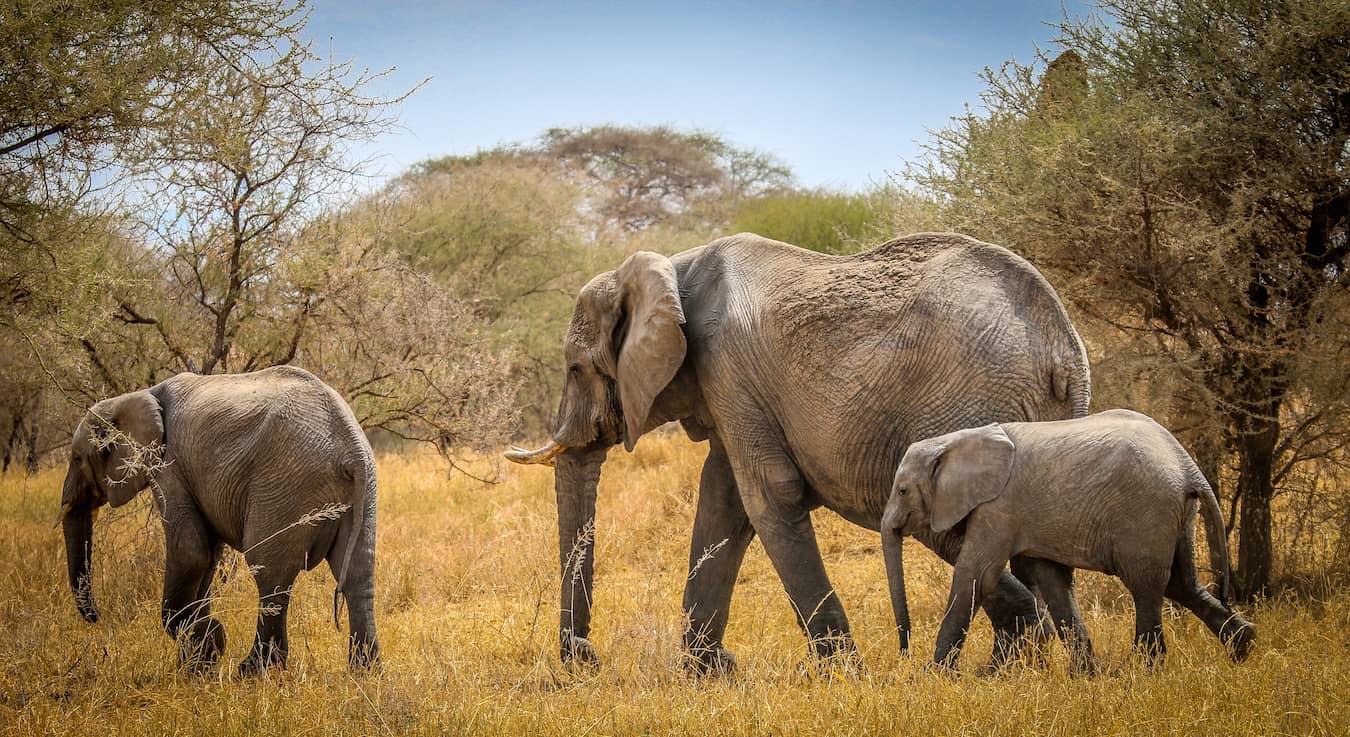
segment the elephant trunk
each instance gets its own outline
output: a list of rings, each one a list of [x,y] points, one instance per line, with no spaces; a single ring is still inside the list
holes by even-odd
[[[94,600],[91,583],[91,560],[94,514],[93,507],[86,507],[78,511],[67,513],[61,521],[65,539],[68,575],[76,606],[82,617],[88,622],[93,623],[98,621],[99,613]]]
[[[900,530],[883,524],[882,531],[882,541],[883,555],[888,581],[889,592],[898,634],[900,651],[902,655],[908,654],[911,628],[905,588],[902,554],[903,536]]]
[[[595,537],[595,499],[601,468],[607,449],[570,451],[558,455],[555,470],[555,487],[557,500],[561,575],[560,628],[561,656],[564,662],[576,660],[592,664],[599,659],[587,638],[590,628]]]

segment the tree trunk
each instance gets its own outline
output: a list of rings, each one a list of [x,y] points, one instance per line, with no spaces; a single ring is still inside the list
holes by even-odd
[[[40,470],[39,463],[40,458],[39,443],[39,421],[36,412],[29,420],[27,439],[27,450],[25,458],[25,473],[30,476],[34,475]]]
[[[1280,424],[1275,416],[1263,417],[1248,417],[1240,425],[1243,429],[1238,439],[1239,476],[1237,490],[1241,506],[1239,529],[1239,558],[1237,570],[1237,595],[1244,601],[1267,592],[1270,583],[1272,554],[1272,531],[1271,502],[1274,494],[1273,477],[1275,447],[1280,437]],[[1275,405],[1269,408],[1273,414],[1278,414],[1279,404],[1277,399]]]
[[[6,441],[3,453],[3,458],[0,462],[0,473],[6,472],[10,465],[14,450],[17,444],[20,432],[21,424],[20,415],[16,413],[12,420],[10,432]]]

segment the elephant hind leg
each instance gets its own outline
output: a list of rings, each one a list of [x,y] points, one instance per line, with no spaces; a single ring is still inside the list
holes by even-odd
[[[288,657],[287,618],[293,585],[300,566],[268,560],[264,555],[249,559],[250,566],[254,571],[259,594],[259,606],[257,628],[254,645],[246,658],[240,663],[239,670],[241,676],[250,676],[266,670],[274,665],[284,667]]]
[[[1120,573],[1120,578],[1134,600],[1136,622],[1134,647],[1144,658],[1149,667],[1159,664],[1164,658],[1166,649],[1162,627],[1162,605],[1165,591],[1169,584],[1170,570],[1167,566],[1154,566],[1151,561],[1135,559],[1132,564]]]
[[[380,659],[380,648],[376,630],[374,606],[375,590],[374,574],[375,554],[375,521],[373,513],[369,513],[359,533],[361,537],[350,559],[340,594],[347,608],[349,631],[349,665],[354,669],[361,669],[377,665]],[[326,559],[335,579],[341,578],[348,537],[353,531],[347,514]]]
[[[1248,656],[1255,637],[1255,626],[1230,608],[1219,601],[1200,585],[1194,563],[1192,546],[1189,540],[1185,540],[1177,548],[1172,561],[1171,574],[1166,590],[1166,596],[1194,613],[1206,626],[1228,649],[1231,658],[1240,662]]]
[[[1072,673],[1090,675],[1097,671],[1090,638],[1074,596],[1074,571],[1072,567],[1042,559],[1020,558],[1014,559],[1015,567],[1018,563],[1036,582],[1036,588],[1044,598],[1058,635],[1070,652]]]

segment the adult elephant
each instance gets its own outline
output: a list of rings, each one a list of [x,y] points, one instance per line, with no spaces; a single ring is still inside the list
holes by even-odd
[[[621,441],[630,452],[643,432],[677,419],[692,439],[708,441],[690,550],[690,569],[714,546],[722,546],[686,583],[683,606],[691,624],[683,639],[696,671],[721,670],[735,664],[722,642],[736,575],[751,538],[758,533],[817,656],[852,648],[846,614],[826,575],[809,512],[822,505],[861,526],[877,531],[897,465],[909,443],[957,429],[1005,421],[1062,419],[1086,414],[1091,390],[1085,349],[1054,290],[1029,263],[1005,249],[961,235],[925,233],[898,238],[859,255],[828,256],[750,234],[724,238],[670,257],[640,251],[582,288],[565,340],[566,372],[556,428],[545,447],[506,453],[515,462],[555,464],[562,576],[561,658],[596,661],[589,636],[594,542],[591,526],[601,465],[609,448]],[[1006,570],[984,606],[996,628],[995,660],[1006,656],[1010,642],[1037,618],[1034,598]],[[954,561],[963,537],[961,529],[919,537],[945,560]]]
[[[80,614],[91,623],[99,620],[90,583],[93,522],[99,506],[125,504],[150,485],[162,518],[166,543],[162,621],[167,632],[180,641],[182,662],[196,671],[213,665],[225,647],[224,628],[210,613],[209,589],[224,544],[243,552],[258,585],[260,604],[255,642],[239,669],[244,675],[285,663],[288,651],[286,620],[292,585],[299,572],[326,559],[349,606],[349,662],[357,668],[379,659],[373,609],[376,508],[376,474],[371,447],[346,402],[331,388],[303,369],[281,366],[246,374],[200,376],[185,372],[146,389],[97,402],[74,430],[59,522],[64,527],[69,579]]]

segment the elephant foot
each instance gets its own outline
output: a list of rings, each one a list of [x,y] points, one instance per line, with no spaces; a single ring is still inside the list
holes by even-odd
[[[950,659],[936,660],[927,662],[924,667],[925,672],[931,673],[936,675],[955,680],[960,677],[960,671],[955,659]],[[995,670],[988,670],[988,665],[976,672],[980,675],[989,675],[1000,671]]]
[[[261,674],[274,667],[284,669],[286,665],[287,653],[280,648],[270,644],[265,645],[255,644],[254,648],[244,660],[238,665],[238,678],[250,678]]]
[[[860,676],[864,670],[862,660],[850,636],[846,634],[840,634],[816,638],[811,641],[811,656],[809,660],[802,663],[799,669],[800,675],[831,678],[854,678]]]
[[[193,674],[202,674],[212,669],[225,649],[226,637],[223,626],[217,619],[209,618],[197,623],[190,629],[179,635],[179,646],[180,664]]]
[[[1221,637],[1226,644],[1229,656],[1235,662],[1242,662],[1249,657],[1256,638],[1256,627],[1252,623],[1242,620],[1234,615],[1234,618],[1229,620],[1221,630]]]
[[[1090,657],[1085,659],[1075,659],[1071,665],[1070,670],[1070,676],[1074,678],[1094,678],[1102,671],[1095,658]]]
[[[381,663],[381,654],[378,640],[372,640],[368,642],[359,642],[353,638],[349,645],[349,666],[352,671],[357,672],[368,671],[379,667]]]
[[[1001,672],[1014,665],[1024,665],[1040,668],[1047,666],[1048,658],[1045,648],[1049,646],[1054,637],[1052,626],[1046,619],[1040,618],[1033,625],[1010,628],[995,629],[993,646],[989,662],[979,670],[981,674],[989,674]]]
[[[76,605],[79,613],[83,620],[88,623],[93,624],[99,621],[99,612],[92,598],[92,594],[86,593],[77,593],[76,598]]]
[[[560,658],[564,664],[570,666],[578,665],[583,667],[592,668],[599,665],[600,659],[596,650],[591,642],[586,638],[577,636],[568,631],[562,634]]]
[[[737,666],[736,657],[732,652],[718,645],[687,650],[684,662],[685,670],[694,677],[701,678],[706,676],[717,677],[728,677],[734,675]]]
[[[848,633],[832,632],[827,634],[811,636],[810,645],[812,654],[815,658],[828,661],[840,658],[857,658],[857,647]]]

